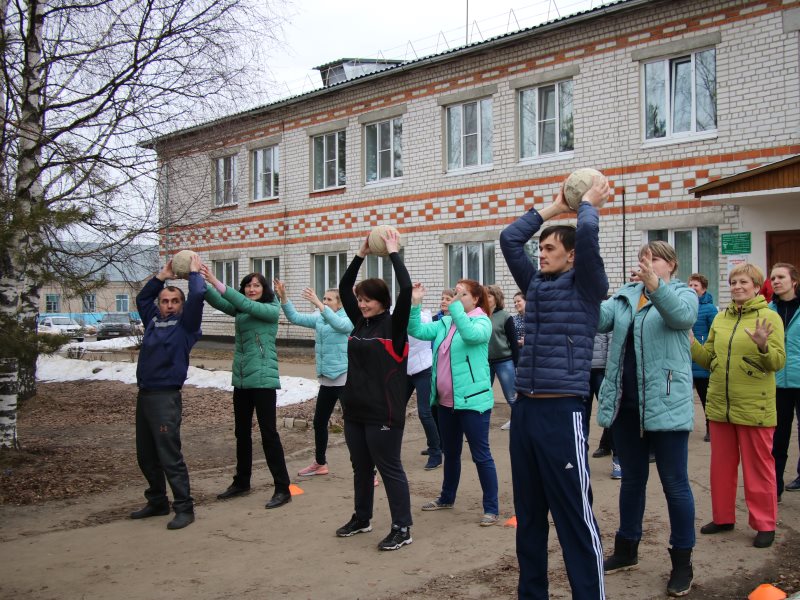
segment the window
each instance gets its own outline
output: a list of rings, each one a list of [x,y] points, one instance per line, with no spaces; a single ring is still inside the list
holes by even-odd
[[[390,291],[391,298],[395,298],[399,291],[396,279],[394,275],[391,259],[387,256],[381,257],[371,254],[366,256],[366,278],[380,278],[386,283]],[[399,252],[400,257],[404,258],[404,250],[401,248]]]
[[[339,282],[347,267],[347,255],[343,251],[342,253],[324,254],[318,254],[314,256],[314,286],[315,292],[319,298],[322,298],[326,290],[330,288],[338,289]]]
[[[236,203],[235,184],[236,170],[235,159],[234,155],[225,157],[214,159],[215,175],[214,179],[215,199],[215,206],[223,206]]]
[[[252,270],[253,272],[262,274],[270,285],[271,287],[273,279],[280,278],[279,262],[279,258],[276,257],[272,258],[252,258]]]
[[[45,311],[49,313],[54,312],[60,312],[60,294],[46,294]]]
[[[483,284],[493,284],[495,280],[495,242],[473,242],[461,244],[452,244],[447,246],[448,254],[448,286],[452,288],[461,279],[471,279],[476,280]]]
[[[387,180],[402,177],[402,117],[394,118],[394,119],[366,125],[365,130],[366,160],[366,169],[365,178],[367,183]]]
[[[522,90],[519,94],[520,152],[521,159],[550,155],[574,151],[573,100],[573,82],[568,80],[551,85]]]
[[[128,294],[117,294],[115,297],[115,312],[129,312],[129,298]]]
[[[96,312],[96,294],[85,294],[82,298],[82,312],[87,313]]]
[[[659,240],[665,241],[671,244],[675,250],[678,257],[678,268],[674,276],[683,282],[687,282],[690,275],[695,272],[703,274],[710,281],[708,290],[712,295],[715,302],[719,303],[719,234],[717,226],[689,229],[667,230],[652,230],[648,232],[648,241]]]
[[[716,130],[717,126],[715,49],[710,49],[675,58],[644,63],[644,107],[645,139],[650,140],[684,136]]]
[[[253,195],[253,200],[260,200],[270,198],[276,198],[279,194],[279,150],[277,146],[274,146],[257,150],[252,152]]]
[[[490,165],[492,161],[492,102],[490,98],[447,107],[447,150],[448,170],[453,170],[482,165]]]
[[[336,187],[346,186],[346,131],[340,131],[333,133],[313,137],[313,190],[319,190]]]
[[[224,260],[212,261],[212,265],[215,277],[226,286],[236,289],[238,289],[239,282],[238,273],[238,261],[231,259],[229,260]]]

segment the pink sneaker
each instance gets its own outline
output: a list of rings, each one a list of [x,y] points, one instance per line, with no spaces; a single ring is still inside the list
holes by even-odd
[[[307,477],[305,476],[325,475],[329,474],[329,467],[325,464],[321,465],[314,462],[312,464],[298,472],[298,476]]]

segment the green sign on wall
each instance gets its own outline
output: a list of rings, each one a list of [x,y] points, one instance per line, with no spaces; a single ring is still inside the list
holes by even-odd
[[[738,232],[736,233],[724,233],[720,235],[721,243],[721,252],[723,255],[746,254],[751,253],[751,232]]]

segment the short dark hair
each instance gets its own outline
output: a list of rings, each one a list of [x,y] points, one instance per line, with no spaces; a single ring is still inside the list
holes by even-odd
[[[576,228],[571,225],[554,225],[548,227],[541,231],[539,239],[540,243],[552,236],[553,236],[562,243],[567,252],[574,250],[575,246],[575,240]]]
[[[244,295],[245,293],[245,287],[255,278],[262,286],[262,296],[256,300],[259,302],[264,303],[271,303],[274,299],[274,293],[263,274],[253,272],[247,275],[243,278],[240,285],[239,292]]]
[[[178,287],[171,285],[166,285],[160,290],[158,296],[160,300],[161,292],[165,291],[169,291],[173,293],[178,291],[181,301],[181,302],[185,302],[185,295],[182,289]]]
[[[355,296],[378,301],[387,311],[392,306],[391,297],[387,284],[383,279],[377,278],[368,278],[358,283],[355,288]]]

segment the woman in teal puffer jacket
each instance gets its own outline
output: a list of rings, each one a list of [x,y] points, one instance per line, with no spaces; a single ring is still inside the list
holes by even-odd
[[[205,265],[200,270],[207,282],[206,300],[209,305],[235,318],[235,346],[232,373],[237,465],[233,483],[216,497],[222,501],[249,492],[252,467],[252,419],[254,410],[258,420],[266,461],[274,480],[274,494],[265,507],[269,509],[276,508],[291,501],[290,482],[283,449],[276,425],[276,390],[280,388],[277,353],[275,344],[280,310],[278,302],[262,274],[252,273],[244,277],[238,291],[221,283]]]
[[[315,329],[316,370],[320,386],[313,420],[315,439],[315,459],[312,464],[298,472],[298,476],[305,477],[330,474],[326,456],[329,420],[346,382],[348,365],[347,356],[348,335],[354,328],[342,305],[337,289],[327,289],[321,301],[312,288],[305,288],[301,295],[320,311],[308,314],[298,313],[287,295],[285,285],[276,278],[274,284],[283,312],[291,323],[304,327]]]
[[[633,274],[633,283],[626,284],[602,304],[598,332],[613,331],[604,380],[599,393],[598,423],[604,427],[610,427],[622,469],[622,480],[619,499],[620,523],[615,539],[614,553],[604,561],[604,572],[609,573],[630,568],[638,563],[638,547],[642,534],[650,451],[655,454],[657,468],[667,502],[671,529],[669,552],[673,567],[667,586],[669,596],[683,596],[690,590],[693,576],[691,557],[695,541],[694,523],[695,507],[688,477],[688,437],[693,428],[694,408],[691,361],[688,334],[698,315],[698,296],[686,284],[672,278],[678,266],[677,255],[670,245],[662,241],[654,241],[642,247],[639,254],[639,268]]]
[[[433,361],[430,403],[438,405],[439,425],[444,462],[443,484],[439,498],[423,505],[422,510],[439,510],[453,507],[460,478],[463,437],[467,439],[483,492],[483,516],[479,523],[482,527],[495,524],[499,519],[497,474],[488,439],[491,410],[494,404],[488,360],[488,346],[492,331],[492,324],[488,316],[488,302],[486,290],[477,282],[470,280],[460,280],[456,287],[456,293],[449,305],[449,315],[431,323],[421,323],[421,305],[426,289],[420,284],[414,284],[408,333],[417,339],[433,341]]]

